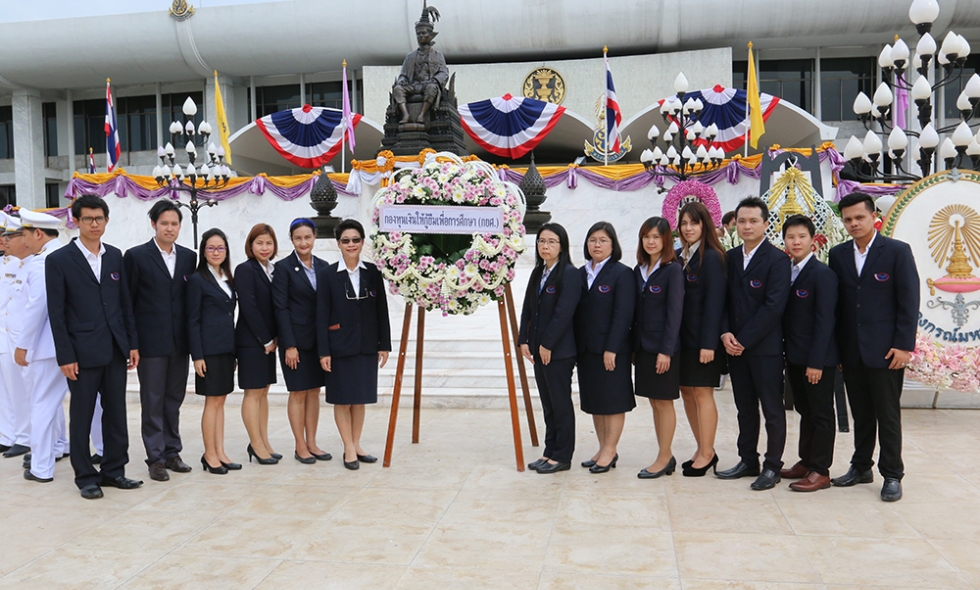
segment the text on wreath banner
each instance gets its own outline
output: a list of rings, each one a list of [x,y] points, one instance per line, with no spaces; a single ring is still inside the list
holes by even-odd
[[[385,205],[381,207],[378,222],[380,231],[395,232],[449,234],[500,233],[503,227],[504,212],[502,207],[443,206],[427,205]]]

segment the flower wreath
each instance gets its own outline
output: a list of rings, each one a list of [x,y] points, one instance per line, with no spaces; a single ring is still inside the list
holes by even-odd
[[[952,389],[960,392],[975,393],[980,390],[980,348],[966,346],[962,344],[941,344],[924,332],[918,332],[914,351],[906,373],[908,378],[939,389]]]
[[[523,219],[526,205],[523,194],[515,184],[499,180],[492,167],[480,161],[464,162],[452,153],[430,154],[420,169],[402,169],[395,173],[391,185],[379,192],[375,199],[373,217],[375,232],[371,237],[377,266],[389,283],[391,292],[424,309],[441,309],[444,315],[471,314],[479,307],[504,296],[504,283],[514,280],[514,264],[525,249]],[[504,222],[502,233],[444,234],[413,234],[406,232],[382,232],[378,227],[381,206],[393,204],[445,205],[502,207]]]
[[[699,201],[705,205],[710,213],[715,227],[721,226],[723,216],[718,198],[714,190],[709,186],[696,180],[685,180],[673,186],[668,192],[662,207],[662,216],[667,219],[672,230],[677,230],[680,209],[692,198]]]

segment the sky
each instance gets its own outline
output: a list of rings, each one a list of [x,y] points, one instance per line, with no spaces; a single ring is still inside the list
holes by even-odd
[[[161,11],[167,11],[172,4],[172,0],[40,0],[32,2],[7,0],[2,2],[3,8],[0,12],[0,23],[5,23],[105,15]],[[194,8],[283,1],[288,0],[188,0]]]

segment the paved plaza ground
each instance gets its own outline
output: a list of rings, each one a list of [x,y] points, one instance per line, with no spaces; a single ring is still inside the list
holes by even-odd
[[[173,474],[170,483],[150,482],[142,462],[137,405],[129,404],[131,462],[127,475],[147,480],[141,490],[123,491],[107,488],[104,500],[84,501],[77,495],[68,461],[58,462],[53,484],[25,482],[19,459],[0,459],[0,587],[49,588],[516,588],[638,588],[979,588],[980,576],[980,412],[965,410],[905,410],[905,499],[893,505],[879,501],[880,477],[871,485],[801,495],[787,490],[785,481],[772,491],[750,492],[747,481],[683,478],[678,474],[653,481],[638,481],[635,472],[652,462],[655,442],[650,411],[643,403],[628,417],[617,470],[594,476],[576,465],[595,450],[590,420],[579,414],[577,461],[570,472],[547,476],[515,470],[507,410],[422,409],[422,444],[410,445],[411,410],[402,410],[393,466],[364,465],[355,473],[342,468],[340,446],[329,407],[322,408],[319,443],[335,460],[308,466],[294,461],[284,405],[271,407],[272,441],[287,458],[275,466],[245,465],[244,470],[219,477],[201,471],[200,403],[192,399],[183,407],[184,459],[196,468],[191,474]],[[717,447],[723,468],[735,464],[735,414],[729,389],[718,393],[721,417]],[[238,397],[231,396],[227,413],[227,448],[232,459],[245,461],[246,436],[238,415]],[[368,410],[364,447],[381,457],[389,409],[378,405]],[[693,441],[678,402],[679,421],[674,453],[680,462],[693,453]],[[843,433],[838,439],[834,475],[846,470],[853,437]],[[798,419],[790,414],[790,440],[796,441]],[[525,458],[534,459],[537,452],[525,441]],[[795,462],[795,441],[787,448],[787,460]]]

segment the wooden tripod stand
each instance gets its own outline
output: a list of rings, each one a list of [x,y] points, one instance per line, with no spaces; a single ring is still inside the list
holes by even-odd
[[[519,342],[517,318],[510,283],[505,283],[505,298],[497,301],[506,374],[517,470],[524,471],[524,464],[511,347],[511,337],[514,345],[514,352],[517,357],[519,373],[531,441],[534,447],[539,446],[525,365],[519,353]],[[383,467],[390,466],[405,366],[409,334],[411,326],[412,305],[410,302],[406,304],[392,397],[387,437],[383,460]],[[419,307],[416,343],[412,443],[419,444],[419,434],[424,341],[425,309]]]

